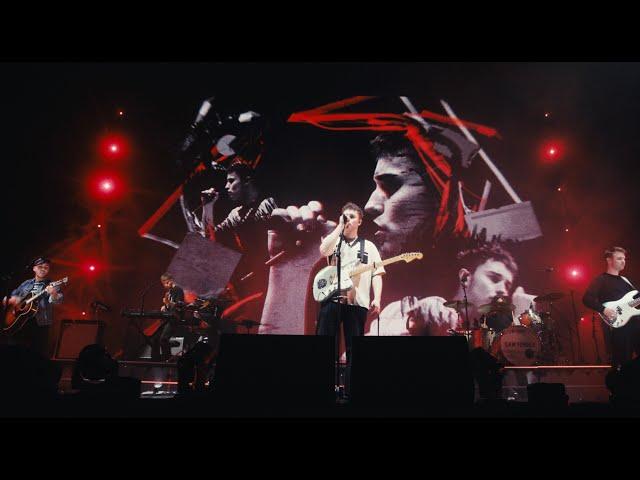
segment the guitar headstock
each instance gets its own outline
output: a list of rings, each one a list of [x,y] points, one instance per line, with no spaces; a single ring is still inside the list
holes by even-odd
[[[401,259],[408,263],[415,260],[420,260],[423,258],[423,254],[420,252],[412,252],[408,253],[404,253],[400,255]]]
[[[53,283],[54,286],[58,286],[59,285],[68,283],[68,277],[65,277]]]

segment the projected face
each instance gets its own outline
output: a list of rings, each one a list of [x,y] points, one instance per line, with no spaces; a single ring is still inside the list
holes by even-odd
[[[503,262],[492,259],[490,259],[477,267],[470,277],[467,292],[469,302],[473,303],[477,306],[489,303],[494,297],[499,296],[510,295],[513,285],[513,274]]]
[[[237,172],[230,172],[227,176],[227,183],[226,181],[225,189],[230,199],[235,203],[240,203],[243,197],[243,184]]]
[[[432,231],[437,207],[433,188],[425,184],[419,172],[423,171],[424,167],[416,164],[414,160],[406,156],[399,156],[383,155],[378,158],[373,178],[376,186],[365,206],[365,212],[371,217],[378,228],[374,236],[374,241],[378,247],[383,258],[396,255],[419,246],[427,233]]]

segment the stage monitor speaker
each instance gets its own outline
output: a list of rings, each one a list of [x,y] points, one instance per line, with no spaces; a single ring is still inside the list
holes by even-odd
[[[401,407],[418,408],[436,406],[455,408],[464,408],[472,405],[474,400],[474,385],[466,337],[420,337],[384,336],[354,337],[351,378],[351,399],[353,405],[379,407]]]
[[[566,393],[565,385],[561,383],[535,383],[527,385],[528,401],[530,405],[541,407],[568,407],[569,397]]]
[[[104,327],[104,322],[92,320],[72,320],[66,319],[62,321],[56,347],[55,356],[56,359],[77,359],[80,352],[85,346],[92,344],[102,344]]]
[[[220,341],[219,353],[216,363],[214,382],[215,397],[222,402],[254,408],[280,406],[304,407],[329,406],[335,404],[335,351],[334,338],[326,336],[274,335],[260,335],[222,334]]]

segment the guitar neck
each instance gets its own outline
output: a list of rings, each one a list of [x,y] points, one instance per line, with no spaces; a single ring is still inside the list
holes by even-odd
[[[45,287],[37,294],[31,297],[26,300],[23,299],[24,303],[27,304],[34,302],[36,300],[46,293],[46,287]],[[58,280],[60,281],[53,282],[48,285],[49,286],[57,287],[58,286],[65,282],[62,280]]]
[[[370,270],[373,270],[382,266],[384,266],[404,260],[403,255],[397,255],[399,256],[392,257],[383,261],[379,262],[375,262],[370,265],[364,265],[356,268],[351,272],[350,277],[354,277]]]

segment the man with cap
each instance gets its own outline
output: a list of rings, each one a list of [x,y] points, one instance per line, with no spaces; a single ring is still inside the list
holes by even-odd
[[[38,310],[34,318],[29,320],[20,330],[8,339],[8,343],[24,345],[48,358],[50,357],[49,346],[49,333],[53,320],[53,305],[63,302],[63,295],[56,287],[52,287],[48,278],[50,267],[50,260],[44,257],[38,257],[32,261],[30,265],[35,277],[25,281],[12,292],[8,301],[9,307],[15,305],[26,296],[39,293],[44,289],[49,295],[42,295],[38,300]],[[3,302],[7,302],[6,297]]]

